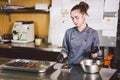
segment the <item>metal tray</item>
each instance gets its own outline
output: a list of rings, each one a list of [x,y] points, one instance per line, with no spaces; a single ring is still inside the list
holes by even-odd
[[[37,61],[38,60],[16,59],[2,65],[2,69],[7,69],[7,70],[27,71],[27,72],[37,72],[37,73],[46,72],[52,65],[55,64],[56,62],[49,62],[49,61]],[[38,66],[40,68],[28,67],[28,66],[26,67],[25,66],[22,66],[20,65],[21,63],[24,63],[24,64],[30,63],[30,62],[34,64],[34,63],[36,63],[40,65]],[[17,65],[14,64],[14,63],[17,63]],[[20,64],[19,64],[20,63]],[[13,64],[14,64],[14,65]],[[18,65],[19,64],[19,65]]]

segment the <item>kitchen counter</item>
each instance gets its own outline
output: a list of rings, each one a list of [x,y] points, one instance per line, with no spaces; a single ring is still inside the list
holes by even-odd
[[[4,70],[0,69],[0,80],[117,80],[115,79],[110,79],[113,74],[115,73],[116,69],[114,69],[102,68],[100,72],[95,74],[88,74],[83,72],[80,66],[72,66],[72,67],[71,71],[67,72],[68,71],[61,71],[61,67],[63,64],[58,63],[56,64],[50,68],[50,70],[45,73],[41,73],[37,74],[37,73],[24,72],[16,71]]]
[[[42,73],[38,74],[34,73],[22,72],[6,70],[1,70],[0,68],[0,80],[117,80],[116,77],[116,75],[112,75],[115,73],[116,69],[102,68],[99,74],[87,74],[82,71],[80,67],[81,66],[73,66],[72,70],[70,71],[72,72],[62,72],[61,69],[61,64],[57,64],[51,68],[51,70],[46,73]],[[61,48],[59,48],[55,46],[47,45],[35,46],[34,43],[29,43],[27,44],[8,44],[0,45],[0,57],[11,59],[32,59],[37,60],[52,61],[56,61],[57,56],[60,52]],[[110,77],[113,76],[112,78]]]
[[[43,44],[39,46],[34,46],[36,45],[32,42],[30,43],[22,44],[18,43],[20,44],[16,43],[6,44],[0,45],[0,49],[1,53],[0,51],[0,57],[10,58],[21,59],[29,59],[42,60],[55,61],[58,59],[56,59],[58,54],[59,54],[61,50],[62,49],[52,45],[47,45]]]
[[[11,48],[15,47],[28,48],[33,48],[40,49],[46,51],[60,52],[61,51],[61,47],[59,47],[55,45],[49,45],[45,44],[45,43],[38,46],[36,46],[34,42],[29,42],[31,43],[14,43],[4,44],[0,45],[0,48]]]

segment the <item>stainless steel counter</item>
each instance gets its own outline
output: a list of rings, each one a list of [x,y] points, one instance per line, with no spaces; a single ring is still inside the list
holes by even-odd
[[[31,43],[18,43],[4,44],[0,45],[0,48],[11,48],[15,47],[28,48],[32,48],[41,49],[45,51],[47,51],[60,52],[61,50],[61,48],[55,45],[52,45],[42,44],[38,46],[36,46],[34,42],[29,42]]]
[[[83,71],[80,66],[73,66],[72,70],[69,72],[65,72],[61,71],[61,64],[57,63],[59,64],[57,64],[53,67],[58,70],[51,75],[53,76],[57,76],[56,77],[56,79],[55,78],[55,77],[53,77],[55,80],[106,80],[110,80],[110,79],[116,71],[116,69],[105,68],[101,68],[100,72],[98,73],[92,74],[83,72]],[[58,74],[59,72],[59,76]]]
[[[101,69],[100,73],[92,74],[87,74],[82,71],[80,67],[81,66],[71,66],[73,67],[71,71],[69,72],[61,71],[61,66],[64,64],[60,64],[58,63],[56,64],[52,67],[51,68],[48,72],[44,73],[38,73],[40,74],[34,73],[22,72],[14,71],[4,70],[0,70],[0,80],[110,80],[111,76],[115,73],[116,69],[112,69],[104,68]]]
[[[81,66],[73,66],[72,70],[70,71],[72,72],[65,72],[61,71],[61,68],[62,64],[57,64],[51,68],[51,70],[46,73],[42,73],[38,74],[34,73],[22,72],[15,71],[3,70],[0,69],[0,80],[110,80],[111,76],[115,73],[116,69],[114,69],[102,68],[99,74],[88,74],[84,73],[80,67]],[[9,44],[5,45],[0,45],[0,57],[10,58],[25,59],[30,59],[43,60],[52,61],[56,61],[56,58],[60,51],[60,48],[58,48],[54,46],[32,46],[31,48],[30,44],[27,48],[26,46],[27,44],[23,46],[16,44],[12,45],[14,44]],[[1,63],[5,63],[1,61],[3,61],[3,60],[0,61]],[[8,60],[4,59],[7,61],[9,61],[9,58]],[[117,79],[113,79],[111,80],[115,80]],[[34,45],[33,43],[32,45]]]

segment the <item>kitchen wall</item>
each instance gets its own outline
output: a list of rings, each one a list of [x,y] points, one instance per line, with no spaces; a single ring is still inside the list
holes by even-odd
[[[39,13],[23,13],[15,14],[11,14],[11,21],[9,21],[9,16],[3,13],[2,15],[0,12],[0,35],[7,34],[11,33],[13,25],[14,22],[17,21],[21,21],[19,20],[26,21],[34,21],[35,25],[35,34],[42,36],[48,36],[49,22],[49,14]],[[50,0],[11,0],[11,5],[23,5],[25,7],[34,7],[36,3],[46,3],[50,5]],[[0,2],[0,6],[3,5],[7,5],[7,4],[6,0],[1,0]]]
[[[108,46],[115,47],[116,45],[116,34],[117,30],[118,14],[119,4],[119,0],[85,0],[89,5],[90,9],[88,11],[89,16],[87,16],[86,21],[89,26],[94,29],[98,31],[100,42],[100,46]],[[69,14],[72,7],[73,6],[76,4],[77,4],[81,1],[84,1],[82,0],[52,0],[52,6],[50,10],[50,29],[48,38],[48,42],[54,45],[61,46],[62,46],[62,42],[63,40],[64,34],[66,30],[67,29],[74,26],[74,24],[73,24]],[[110,6],[114,4],[116,6]],[[56,34],[58,35],[53,35]]]

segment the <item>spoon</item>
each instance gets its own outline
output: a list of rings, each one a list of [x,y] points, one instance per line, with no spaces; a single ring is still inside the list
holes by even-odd
[[[96,60],[97,62],[97,58],[93,58],[93,62],[92,63],[93,65],[97,65]]]

